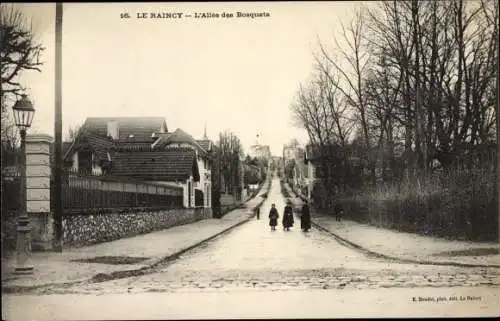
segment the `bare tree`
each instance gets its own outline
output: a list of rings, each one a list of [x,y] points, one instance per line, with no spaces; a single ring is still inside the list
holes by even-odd
[[[237,188],[241,186],[241,175],[242,177],[240,162],[240,158],[243,154],[243,149],[239,138],[235,134],[228,130],[219,134],[219,139],[217,143],[219,151],[219,157],[221,173],[224,181],[224,189],[227,193],[231,193],[236,197],[241,191]]]
[[[373,179],[375,175],[376,158],[373,152],[373,143],[370,120],[368,116],[366,90],[366,85],[365,80],[368,74],[368,68],[370,64],[370,53],[368,50],[368,43],[365,39],[364,34],[366,31],[366,20],[364,10],[362,9],[357,11],[354,19],[346,26],[342,23],[342,36],[340,39],[334,38],[335,50],[328,51],[323,44],[319,41],[320,53],[316,58],[317,65],[330,80],[330,85],[334,86],[341,94],[346,107],[348,106],[352,108],[350,113],[355,115],[355,125],[360,131],[365,152],[364,158],[370,170]],[[350,132],[352,128],[345,128]],[[336,75],[336,77],[331,77],[331,75]]]
[[[364,15],[362,11],[358,11],[356,15],[347,28],[342,23],[342,34],[347,50],[337,39],[333,39],[336,45],[336,52],[340,53],[341,58],[347,62],[348,66],[346,68],[337,62],[337,58],[327,51],[321,42],[319,45],[323,60],[316,56],[317,65],[330,80],[330,84],[340,91],[344,96],[346,103],[355,108],[359,115],[361,127],[366,148],[371,147],[368,121],[366,115],[366,105],[363,84],[363,80],[368,62],[368,53],[365,49],[363,36],[365,21]],[[336,72],[337,79],[331,78],[331,68]]]
[[[459,1],[430,2],[426,1],[385,1],[377,9],[369,11],[369,18],[367,39],[372,54],[385,61],[392,79],[402,79],[402,83],[393,81],[390,90],[396,104],[393,115],[394,120],[406,128],[404,142],[410,159],[414,150],[420,160],[420,168],[426,168],[433,159],[437,159],[445,166],[450,165],[466,146],[479,144],[490,137],[494,126],[492,95],[494,91],[494,74],[497,69],[493,63],[498,47],[496,30],[498,25],[494,23],[496,3],[492,2],[474,3]],[[385,86],[381,84],[370,86],[380,91]]]
[[[13,123],[9,115],[8,106],[16,101],[17,97],[21,95],[26,89],[17,79],[24,72],[31,70],[40,71],[41,64],[40,55],[44,48],[34,40],[34,33],[30,21],[17,9],[11,4],[0,4],[0,62],[1,84],[0,92],[1,96],[1,105],[2,145],[10,146],[12,148],[17,145],[18,140],[16,131]]]
[[[34,39],[33,29],[30,21],[27,20],[20,11],[10,4],[0,4],[0,11],[1,45],[0,53],[1,51],[1,94],[2,102],[6,102],[22,93],[26,89],[17,81],[17,77],[24,71],[33,70],[41,72],[40,68],[43,64],[40,60],[40,54],[44,49],[41,44],[36,43]],[[3,103],[1,108],[6,108]]]
[[[296,99],[291,106],[297,124],[307,130],[312,148],[319,158],[320,162],[319,169],[322,177],[323,189],[326,193],[325,198],[321,201],[330,202],[334,199],[335,187],[340,184],[339,173],[336,167],[338,164],[338,155],[336,148],[347,145],[349,136],[352,126],[349,126],[350,120],[347,114],[347,105],[342,97],[342,93],[338,89],[337,77],[335,72],[327,66],[318,67],[312,79],[307,86],[300,86],[297,95]]]

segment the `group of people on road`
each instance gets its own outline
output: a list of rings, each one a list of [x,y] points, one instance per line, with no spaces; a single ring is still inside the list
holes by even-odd
[[[284,209],[283,214],[282,223],[284,231],[289,231],[292,226],[293,228],[294,222],[293,209],[292,205],[290,201],[288,201]],[[300,217],[301,225],[301,229],[306,232],[311,228],[311,221],[309,207],[307,203],[305,203],[302,208]],[[275,231],[278,224],[279,213],[274,203],[273,203],[270,210],[269,215],[269,224],[272,231]]]

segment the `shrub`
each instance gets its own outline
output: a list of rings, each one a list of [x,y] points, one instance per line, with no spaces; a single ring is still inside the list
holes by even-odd
[[[491,241],[498,240],[498,216],[495,203],[495,175],[488,169],[473,169],[475,170],[443,172],[416,179],[411,182],[397,183],[362,189],[352,196],[341,196],[336,200],[343,205],[346,216],[355,221],[372,224],[376,226],[427,235],[431,235],[454,239],[460,239],[478,241]]]

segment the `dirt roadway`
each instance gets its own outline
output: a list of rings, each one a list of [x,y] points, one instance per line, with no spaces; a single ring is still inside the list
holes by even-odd
[[[483,287],[459,288],[422,288],[414,289],[392,288],[367,289],[361,292],[357,290],[329,290],[281,291],[255,290],[199,292],[195,291],[168,292],[158,293],[146,292],[130,294],[83,295],[6,296],[2,297],[2,319],[7,320],[70,320],[165,319],[265,318],[326,318],[349,317],[414,317],[447,316],[451,317],[464,316],[500,316],[500,307],[499,288]],[[437,302],[438,297],[446,298],[446,301]],[[448,299],[454,296],[459,300],[453,302]],[[419,301],[419,297],[427,300]],[[461,302],[460,297],[466,298]]]

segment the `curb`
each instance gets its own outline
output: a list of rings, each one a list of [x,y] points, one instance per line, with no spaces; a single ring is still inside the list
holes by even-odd
[[[456,266],[457,267],[484,268],[500,268],[500,265],[496,265],[492,264],[488,265],[480,264],[474,264],[451,262],[441,262],[435,261],[417,260],[406,258],[400,258],[387,255],[371,251],[359,245],[339,236],[328,229],[323,227],[315,222],[311,222],[315,227],[333,236],[340,243],[347,246],[352,247],[371,256],[388,260],[395,261],[403,263],[408,263],[424,265]]]
[[[207,238],[167,256],[150,260],[147,265],[139,268],[127,270],[116,271],[109,273],[99,273],[89,278],[80,279],[67,282],[57,282],[39,285],[21,286],[17,285],[13,286],[2,286],[2,294],[17,294],[34,290],[52,287],[54,286],[61,287],[68,287],[76,284],[85,282],[96,283],[104,282],[106,281],[134,276],[138,276],[146,274],[160,264],[177,259],[181,255],[190,250],[212,240],[247,222],[252,218],[250,216],[238,222]]]
[[[462,263],[446,261],[439,261],[419,260],[407,258],[397,257],[392,256],[372,251],[358,244],[352,242],[347,239],[342,237],[338,235],[326,228],[316,223],[311,220],[311,224],[320,230],[325,232],[329,234],[335,238],[338,242],[345,246],[353,248],[370,256],[387,260],[403,263],[409,263],[423,265],[451,266],[459,267],[476,268],[500,268],[500,265],[492,264],[476,264]],[[288,198],[292,199],[293,197]]]

